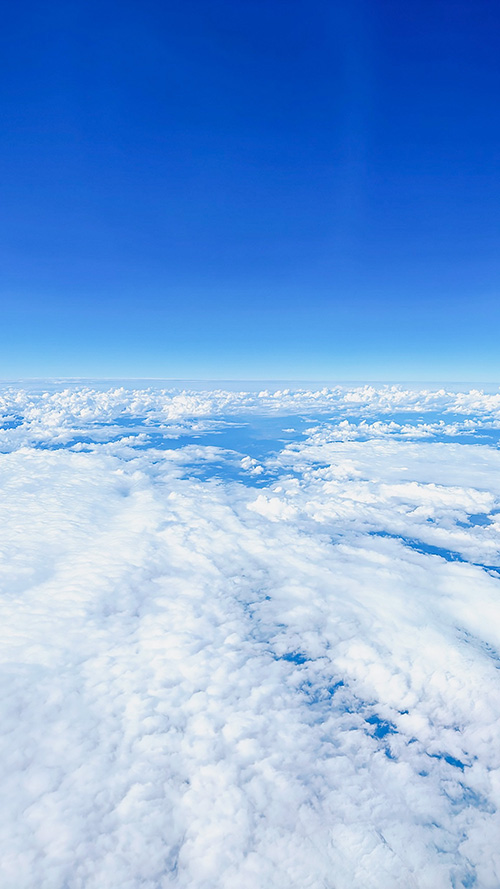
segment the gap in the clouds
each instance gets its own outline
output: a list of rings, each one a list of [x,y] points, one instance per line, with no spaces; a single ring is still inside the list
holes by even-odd
[[[107,421],[103,421],[98,424],[99,427],[115,427],[117,426],[132,429],[140,428],[141,432],[145,427],[147,430],[150,419],[146,416],[122,415]]]
[[[338,680],[337,682],[331,685],[327,686],[327,692],[331,695],[332,695],[341,688],[345,688],[345,684],[343,680]]]
[[[276,473],[262,468],[258,474],[241,466],[241,459],[249,454],[227,450],[227,456],[225,460],[204,459],[198,452],[196,460],[185,462],[184,467],[183,478],[195,478],[201,481],[217,480],[222,482],[235,481],[250,487],[261,488],[276,480]],[[188,446],[208,447],[220,446],[216,439],[203,440],[195,436],[183,436],[178,439],[166,439],[162,434],[148,436],[149,442],[142,442],[137,434],[137,442],[131,441],[131,437],[127,437],[126,444],[133,451],[142,452],[150,450],[171,451],[179,451]],[[123,438],[114,436],[103,441],[89,436],[80,436],[63,442],[38,442],[31,444],[35,450],[46,451],[76,450],[80,453],[91,453],[98,445],[121,445]]]
[[[294,652],[289,652],[275,658],[278,660],[282,660],[299,665],[303,664],[309,660],[310,660],[305,654],[299,651]]]
[[[386,758],[393,762],[398,762],[398,757],[388,742],[391,736],[401,736],[395,723],[373,711],[374,703],[359,699],[348,687],[342,679],[330,684],[322,682],[320,678],[316,682],[306,679],[300,686],[301,690],[305,695],[310,708],[316,715],[315,721],[322,723],[331,712],[343,715],[351,715],[355,719],[350,728],[354,731],[362,731],[375,742],[379,751],[383,752]],[[302,663],[293,652],[278,659],[296,663]]]
[[[258,487],[273,479],[276,475],[270,471],[265,474],[261,466],[257,473],[251,468],[235,467],[235,459],[248,457],[257,463],[278,452],[291,443],[306,439],[305,429],[313,422],[318,422],[318,417],[303,417],[295,415],[273,416],[269,417],[251,415],[231,416],[211,416],[209,428],[192,428],[206,421],[199,417],[183,418],[182,425],[187,427],[185,431],[174,424],[171,434],[164,424],[151,422],[146,418],[121,417],[99,425],[95,429],[124,427],[128,430],[127,445],[138,451],[156,450],[165,451],[177,451],[187,447],[214,447],[227,452],[227,460],[219,461],[210,460],[189,473],[204,480],[216,477],[222,480],[242,481],[248,485]],[[114,435],[105,438],[101,435],[86,434],[71,439],[64,444],[38,444],[39,448],[55,449],[104,443],[111,444],[120,442],[122,437]]]
[[[77,438],[71,438],[64,442],[55,442],[51,443],[45,442],[36,442],[31,445],[35,450],[49,451],[53,451],[77,449],[80,452],[88,453],[92,452],[96,445],[107,444],[117,444],[122,440],[120,436],[115,436],[111,438],[103,440],[87,435],[82,435]]]
[[[414,551],[424,555],[433,555],[438,556],[450,562],[458,561],[459,562],[468,563],[468,560],[463,557],[460,553],[441,547],[426,543],[420,540],[404,536],[381,530],[382,531],[369,531],[370,536],[395,540],[400,542]]]
[[[430,437],[435,443],[451,443],[467,445],[497,445],[500,441],[500,430],[495,430],[488,431],[486,429],[476,433],[457,433],[456,435],[435,433]],[[418,442],[422,440],[420,437],[405,436],[406,440]]]
[[[435,754],[427,754],[430,758],[445,761],[446,763],[454,768],[460,769],[463,773],[466,767],[470,767],[470,765],[449,754],[445,753],[437,753]]]
[[[326,703],[325,701],[330,702],[333,697],[342,689],[346,688],[344,681],[341,679],[333,683],[326,681],[318,681],[315,683],[308,679],[301,684],[301,689],[306,696],[309,704],[313,705]],[[286,660],[290,658],[280,658]]]
[[[397,726],[389,720],[382,719],[378,714],[373,714],[365,718],[365,722],[371,727],[375,728],[368,732],[370,736],[377,740],[382,740],[388,738],[388,736],[398,734]],[[386,744],[383,751],[385,756],[392,761],[397,761],[397,758],[389,746]]]
[[[471,561],[463,557],[459,552],[423,542],[423,541],[395,534],[385,531],[370,531],[368,535],[382,538],[396,540],[414,551],[424,555],[428,555],[437,556],[449,562],[455,562],[472,565],[495,574],[500,574],[500,566],[481,563]]]
[[[283,449],[288,443],[305,440],[307,428],[323,419],[320,415],[308,416],[287,414],[270,416],[251,414],[183,417],[179,423],[151,419],[146,416],[123,416],[86,424],[78,424],[80,428],[70,427],[56,429],[59,440],[35,441],[32,446],[41,449],[56,450],[84,445],[117,443],[122,440],[121,429],[126,429],[128,442],[138,450],[158,449],[163,450],[175,450],[191,445],[211,446],[240,453],[258,460]],[[29,436],[30,424],[22,417],[9,416],[0,425],[0,429],[12,430],[24,425]],[[61,440],[64,434],[68,435],[66,441]]]
[[[466,864],[458,868],[455,872],[451,872],[450,875],[451,883],[449,883],[450,889],[474,889],[477,883],[477,879],[473,864],[466,858]],[[437,852],[445,852],[449,851],[446,846],[443,848],[436,844]],[[441,825],[434,822],[435,827],[441,828]]]
[[[452,800],[452,806],[457,809],[461,810],[467,807],[472,806],[481,811],[491,814],[495,813],[495,808],[493,804],[486,799],[483,795],[461,782],[458,782],[462,792],[460,798]]]
[[[472,889],[476,885],[477,879],[475,874],[471,873],[461,878],[461,886],[465,889]]]
[[[117,428],[123,427],[128,432],[126,444],[135,451],[179,451],[187,447],[214,447],[227,452],[222,459],[199,460],[199,453],[197,459],[186,463],[184,477],[207,481],[214,480],[224,482],[233,481],[255,488],[264,487],[276,479],[276,470],[267,469],[257,464],[270,456],[276,454],[288,444],[306,439],[305,430],[314,422],[318,422],[319,417],[291,415],[269,416],[244,415],[233,417],[218,415],[210,418],[210,428],[193,431],[193,425],[201,423],[200,418],[183,419],[183,424],[187,425],[186,432],[175,427],[171,435],[159,422],[156,427],[147,417],[120,417],[94,425],[84,434],[80,433],[64,441],[33,442],[34,449],[51,451],[77,449],[81,452],[87,452],[97,445],[119,445],[124,439],[116,432]],[[253,461],[252,465],[246,467],[240,462],[246,457]],[[106,429],[112,429],[114,434],[104,435]]]
[[[212,461],[213,460],[198,464],[194,463],[186,465],[185,470],[182,475],[183,478],[192,478],[203,482],[210,481],[218,481],[223,483],[232,482],[237,482],[251,488],[261,488],[266,487],[271,483],[276,480],[276,476],[268,472],[263,472],[259,475],[254,475],[242,469],[236,464],[230,462]]]
[[[372,733],[373,737],[380,739],[384,738],[389,734],[397,734],[397,729],[394,723],[383,719],[376,714],[372,714],[370,717],[366,718],[366,722],[371,726],[375,727]]]
[[[0,419],[0,429],[6,430],[12,430],[17,428],[23,424],[24,420],[21,416],[10,415],[10,416]]]
[[[191,445],[212,446],[242,454],[257,460],[261,460],[283,449],[288,443],[305,440],[307,427],[313,422],[317,421],[318,417],[313,418],[294,415],[272,416],[240,415],[236,416],[211,416],[212,428],[208,430],[191,431],[170,436],[166,430],[156,431],[149,424],[140,430],[148,434],[148,442],[141,446],[145,449],[150,446],[160,449],[176,449]],[[220,423],[220,429],[213,427]]]
[[[478,513],[474,514],[468,514],[466,522],[457,521],[457,525],[464,528],[479,526],[481,527],[491,525],[493,521],[489,515],[485,513]]]

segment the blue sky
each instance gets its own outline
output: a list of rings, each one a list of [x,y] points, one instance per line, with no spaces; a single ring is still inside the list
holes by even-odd
[[[491,2],[278,2],[274,0],[186,0],[182,2],[65,2],[9,4],[0,34],[2,66],[0,165],[2,169],[0,376],[6,377],[58,375],[229,378],[498,380],[500,181],[499,171],[500,8]]]

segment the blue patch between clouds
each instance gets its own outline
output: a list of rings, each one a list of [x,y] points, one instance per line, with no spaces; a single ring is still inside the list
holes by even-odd
[[[277,660],[282,660],[299,665],[304,663],[310,659],[305,655],[300,652],[290,652],[278,657],[277,656]]]
[[[441,754],[428,754],[429,757],[434,759],[443,760],[451,766],[459,769],[462,771],[464,771],[467,764],[449,754],[439,753]]]
[[[10,430],[15,429],[22,425],[24,421],[22,417],[12,416],[9,418],[5,418],[0,421],[0,429],[6,430]]]
[[[375,729],[372,736],[379,739],[385,738],[388,734],[397,734],[397,727],[390,721],[381,719],[378,715],[374,714],[366,719],[366,722],[370,725],[375,726]]]
[[[472,889],[476,885],[477,879],[474,873],[470,873],[461,878],[460,886],[464,887],[464,889]],[[457,885],[459,884],[454,884]]]
[[[460,801],[461,808],[472,806],[475,808],[493,815],[495,810],[494,806],[482,795],[468,786],[461,784],[462,790],[462,797]]]
[[[431,555],[440,557],[449,562],[456,562],[473,565],[487,571],[499,574],[500,570],[499,566],[475,562],[471,562],[455,551],[429,544],[419,540],[395,534],[385,531],[369,531],[369,535],[383,538],[396,540],[415,551],[423,555]]]
[[[492,520],[490,516],[485,513],[478,513],[474,514],[469,514],[466,523],[457,522],[460,526],[464,527],[483,526],[487,526],[492,524]]]

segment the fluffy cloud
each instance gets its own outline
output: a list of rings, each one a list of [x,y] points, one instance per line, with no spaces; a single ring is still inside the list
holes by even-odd
[[[221,389],[212,391],[156,388],[138,389],[122,386],[111,389],[55,385],[51,387],[27,390],[19,387],[8,387],[0,391],[0,449],[36,443],[68,444],[73,437],[84,434],[101,441],[123,434],[124,424],[135,430],[166,430],[174,436],[191,431],[206,431],[211,428],[218,428],[223,415],[230,421],[236,416],[309,415],[324,418],[334,415],[341,419],[334,431],[341,439],[352,437],[354,427],[348,418],[358,418],[362,425],[354,437],[393,434],[420,438],[436,435],[472,434],[483,427],[500,422],[500,394],[473,390],[462,392],[448,390],[406,389],[400,386],[369,386],[324,388],[316,390],[263,390],[259,392],[235,391]],[[422,414],[428,414],[427,422],[417,417]],[[384,418],[393,415],[389,423]],[[440,414],[437,420],[431,415]]]
[[[461,424],[494,423],[495,395],[362,388],[313,392],[245,393],[67,389],[48,392],[4,391],[1,482],[2,798],[0,815],[5,889],[207,889],[400,887],[497,889],[500,881],[499,835],[500,751],[498,736],[500,642],[499,557],[500,452],[493,446],[442,439],[448,413],[462,414]],[[216,445],[211,437],[279,413],[287,418],[275,443],[257,456],[241,447]],[[396,414],[418,412],[413,423]],[[425,410],[443,415],[426,421]]]

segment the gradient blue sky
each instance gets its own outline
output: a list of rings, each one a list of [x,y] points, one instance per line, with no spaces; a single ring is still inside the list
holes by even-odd
[[[1,279],[0,374],[3,378],[26,376],[141,376],[145,377],[500,380],[499,320],[500,214],[500,6],[494,2],[332,2],[279,0],[181,0],[10,3],[4,8],[1,34]]]

